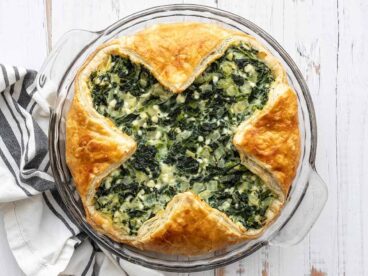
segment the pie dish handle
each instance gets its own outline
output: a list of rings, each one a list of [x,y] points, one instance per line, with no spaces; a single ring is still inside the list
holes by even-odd
[[[54,107],[56,96],[54,92],[59,91],[59,86],[63,79],[65,72],[73,66],[75,59],[81,55],[86,46],[87,46],[94,41],[100,36],[100,32],[93,32],[85,30],[76,29],[67,32],[61,37],[55,45],[42,65],[36,77],[36,85],[39,92],[47,101],[50,107]]]
[[[270,245],[285,247],[295,245],[302,241],[316,222],[328,198],[328,192],[326,183],[321,178],[315,169],[311,167],[307,187],[305,192],[301,199],[299,204],[289,218],[276,235],[269,242]]]

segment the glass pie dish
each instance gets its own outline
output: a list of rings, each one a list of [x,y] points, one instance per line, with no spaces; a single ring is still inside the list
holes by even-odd
[[[66,207],[71,220],[103,249],[107,254],[154,269],[178,272],[188,272],[212,269],[234,262],[251,254],[264,245],[287,246],[295,244],[302,240],[308,232],[320,214],[327,199],[327,189],[325,184],[318,175],[314,165],[317,145],[316,120],[312,102],[307,86],[298,68],[286,52],[271,36],[248,20],[233,14],[213,8],[195,5],[170,5],[152,8],[132,15],[122,19],[104,30],[97,32],[82,30],[73,30],[65,34],[57,44],[41,68],[36,80],[39,91],[51,89],[57,91],[56,98],[51,113],[49,135],[49,145],[51,165],[57,188]],[[289,82],[297,94],[299,106],[299,126],[301,133],[301,160],[284,208],[278,218],[259,238],[229,247],[216,252],[192,257],[175,256],[143,251],[114,241],[98,232],[87,223],[83,206],[76,189],[65,161],[65,120],[73,97],[76,72],[90,54],[100,45],[114,38],[133,34],[153,24],[174,22],[201,22],[218,24],[227,28],[239,30],[255,37],[277,58],[281,61],[287,73]]]

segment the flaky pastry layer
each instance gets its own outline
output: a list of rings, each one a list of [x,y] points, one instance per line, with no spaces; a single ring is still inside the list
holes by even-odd
[[[194,23],[161,24],[144,30],[135,35],[121,38],[102,45],[89,57],[79,71],[75,81],[75,95],[66,121],[66,159],[75,183],[84,205],[88,221],[95,229],[117,241],[132,245],[141,249],[179,255],[195,255],[205,253],[260,236],[267,227],[279,214],[296,173],[300,156],[300,136],[298,122],[298,105],[295,93],[288,84],[285,71],[279,62],[257,41],[251,36],[212,24]],[[130,236],[112,223],[111,219],[95,210],[93,199],[96,190],[105,176],[118,167],[136,151],[136,142],[130,137],[122,132],[108,119],[99,114],[93,107],[91,93],[87,85],[90,73],[104,68],[110,55],[119,55],[128,57],[134,62],[140,63],[147,67],[161,84],[174,93],[181,93],[205,70],[209,63],[222,56],[227,48],[238,41],[244,41],[257,50],[259,58],[270,68],[275,79],[270,89],[268,101],[262,110],[256,112],[247,120],[240,125],[234,136],[233,143],[240,153],[243,164],[256,174],[278,195],[279,199],[274,201],[266,214],[267,219],[264,227],[257,230],[245,228],[234,223],[223,213],[211,207],[191,191],[175,195],[166,208],[154,217],[144,223],[136,236]]]

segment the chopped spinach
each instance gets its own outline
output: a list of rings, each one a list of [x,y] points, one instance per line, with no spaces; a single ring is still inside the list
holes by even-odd
[[[259,229],[264,224],[266,212],[276,196],[260,179],[241,164],[239,155],[232,143],[233,134],[237,126],[251,115],[254,111],[263,107],[267,101],[270,86],[274,79],[270,70],[258,57],[258,52],[245,43],[240,43],[231,47],[217,60],[211,63],[205,71],[181,94],[174,94],[162,87],[146,68],[123,57],[112,55],[108,70],[91,73],[89,83],[94,107],[99,113],[111,119],[121,130],[134,137],[138,143],[138,148],[133,156],[103,180],[95,195],[95,206],[97,210],[111,217],[114,223],[132,235],[136,235],[141,225],[165,207],[175,194],[190,190],[196,193],[211,206],[225,213],[235,222],[247,228]]]

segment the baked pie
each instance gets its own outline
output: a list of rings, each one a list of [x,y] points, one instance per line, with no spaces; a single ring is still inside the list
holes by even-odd
[[[286,73],[280,62],[253,37],[237,31],[226,29],[214,24],[193,23],[158,24],[130,36],[122,37],[101,45],[86,61],[79,71],[75,80],[75,95],[66,121],[66,160],[83,203],[88,221],[98,231],[117,241],[145,250],[181,255],[193,255],[202,254],[257,237],[277,218],[285,202],[300,160],[300,134],[298,122],[298,101],[295,93],[288,84]]]

